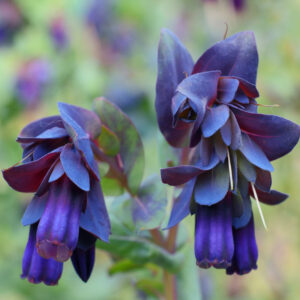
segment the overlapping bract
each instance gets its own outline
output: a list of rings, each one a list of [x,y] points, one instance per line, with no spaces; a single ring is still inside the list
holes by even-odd
[[[189,53],[176,36],[167,29],[162,29],[158,52],[158,73],[156,89],[156,109],[159,126],[168,143],[174,147],[196,147],[192,150],[191,165],[182,165],[161,170],[162,181],[173,186],[184,185],[182,192],[174,203],[168,227],[174,226],[190,213],[196,214],[195,253],[198,265],[205,268],[212,266],[219,268],[226,268],[228,274],[236,273],[241,274],[247,273],[256,267],[257,251],[250,197],[256,193],[260,202],[272,205],[280,203],[286,199],[287,195],[271,189],[271,174],[273,168],[270,162],[290,152],[299,141],[300,127],[285,119],[271,115],[258,114],[256,99],[259,95],[256,86],[256,79],[258,63],[258,55],[253,32],[241,32],[217,43],[206,51],[194,65]]]
[[[110,231],[110,223],[101,189],[98,168],[91,145],[101,132],[101,121],[95,113],[76,106],[59,103],[60,116],[55,116],[42,119],[29,124],[21,132],[17,140],[23,148],[23,163],[12,167],[3,171],[3,176],[11,187],[20,192],[30,192],[35,194],[24,214],[22,221],[23,225],[30,225],[30,231],[28,243],[24,252],[22,278],[27,277],[30,282],[36,283],[43,282],[48,285],[56,285],[62,273],[63,263],[71,257],[75,270],[83,281],[87,281],[93,268],[94,261],[95,243],[97,238],[108,242]]]

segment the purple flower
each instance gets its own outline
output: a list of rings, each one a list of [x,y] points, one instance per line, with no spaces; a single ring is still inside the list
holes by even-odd
[[[63,17],[57,16],[59,17],[54,18],[51,22],[49,30],[50,31],[50,35],[55,46],[57,50],[63,50],[67,48],[69,44],[69,40],[65,24]]]
[[[21,67],[17,76],[15,87],[15,93],[18,100],[24,105],[28,108],[35,107],[42,99],[45,93],[47,87],[51,83],[53,75],[53,71],[50,65],[47,61],[39,59],[35,59],[27,62]]]
[[[82,108],[62,103],[59,103],[60,116],[55,116],[42,119],[29,124],[21,132],[17,140],[23,148],[23,164],[15,166],[3,171],[3,176],[10,186],[20,192],[35,192],[34,196],[26,210],[22,219],[23,226],[31,225],[29,240],[24,255],[23,272],[22,277],[28,277],[29,281],[37,283],[42,281],[47,284],[56,284],[62,272],[62,263],[71,258],[76,271],[83,281],[87,281],[93,268],[96,237],[108,243],[110,231],[110,224],[101,188],[98,167],[95,161],[91,145],[101,132],[101,121],[95,113]]]
[[[9,45],[12,43],[15,36],[19,31],[23,25],[24,24],[24,20],[20,10],[14,1],[6,0],[1,0],[0,3],[0,46],[3,45]]]
[[[236,12],[240,12],[244,10],[246,6],[246,0],[230,0],[230,1],[234,8]],[[202,0],[205,2],[217,2],[217,0]]]
[[[259,208],[259,202],[274,205],[283,201],[289,196],[271,189],[271,174],[273,167],[270,162],[290,152],[299,141],[300,129],[298,125],[277,116],[258,114],[256,100],[258,93],[255,86],[258,62],[258,56],[254,36],[252,32],[241,32],[215,44],[202,55],[195,64],[187,51],[174,34],[163,29],[158,54],[158,74],[156,90],[156,109],[159,126],[168,143],[175,147],[194,147],[190,165],[182,165],[161,170],[162,182],[175,186],[185,185],[174,203],[169,222],[168,228],[177,224],[190,213],[196,214],[195,241],[195,256],[200,267],[226,268],[228,274],[235,273],[244,274],[256,268],[257,250],[255,239],[250,195],[255,199]]]

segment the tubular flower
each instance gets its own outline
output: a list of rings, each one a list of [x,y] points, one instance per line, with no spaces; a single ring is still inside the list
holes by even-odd
[[[91,144],[99,135],[101,130],[101,121],[93,112],[71,105],[59,103],[60,116],[55,116],[42,119],[29,124],[21,132],[17,140],[23,148],[23,163],[12,167],[3,171],[4,178],[12,188],[20,192],[36,193],[24,214],[22,221],[24,226],[30,225],[30,233],[28,243],[24,253],[22,278],[27,277],[30,282],[37,283],[42,281],[46,284],[56,284],[62,272],[62,263],[71,258],[76,271],[83,281],[87,281],[93,268],[96,237],[107,242],[110,234],[110,224],[100,184],[100,179],[96,162],[92,151]]]
[[[158,75],[156,91],[156,109],[159,126],[168,143],[175,147],[194,147],[190,165],[181,165],[161,170],[162,182],[174,186],[184,185],[182,191],[174,203],[169,222],[168,228],[177,224],[190,213],[196,214],[195,237],[195,254],[198,266],[206,268],[211,266],[227,269],[227,273],[245,274],[256,268],[257,252],[250,196],[255,199],[264,222],[259,203],[274,205],[283,201],[289,196],[271,189],[271,174],[273,167],[270,162],[290,152],[299,141],[300,129],[298,125],[277,116],[258,114],[256,98],[260,95],[255,87],[258,59],[254,35],[250,32],[241,32],[219,42],[205,52],[194,65],[188,52],[173,33],[163,29],[158,54]]]

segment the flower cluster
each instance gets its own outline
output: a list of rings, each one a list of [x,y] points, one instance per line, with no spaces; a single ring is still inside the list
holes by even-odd
[[[43,282],[48,285],[56,285],[61,275],[64,262],[70,258],[77,273],[83,281],[87,281],[93,268],[95,251],[95,243],[97,238],[107,242],[110,234],[110,224],[100,184],[100,178],[97,164],[94,158],[92,147],[101,130],[101,121],[95,113],[76,106],[59,103],[60,116],[55,116],[44,118],[29,124],[21,132],[17,139],[23,149],[23,163],[12,167],[3,171],[4,178],[12,188],[20,192],[35,193],[22,218],[23,226],[30,225],[29,237],[23,258],[23,271],[21,277],[35,283]]]
[[[260,211],[259,202],[272,205],[280,203],[286,199],[287,195],[271,189],[271,173],[273,168],[270,162],[290,152],[299,140],[300,126],[278,116],[258,114],[256,99],[259,95],[256,86],[258,56],[254,34],[250,32],[241,32],[215,44],[202,55],[195,64],[187,50],[173,33],[165,29],[162,33],[158,53],[158,74],[156,90],[156,109],[159,126],[168,143],[174,147],[190,147],[190,164],[161,169],[162,182],[175,186],[184,185],[183,190],[174,203],[168,227],[174,226],[190,213],[196,214],[195,231],[195,254],[198,266],[205,268],[212,267],[226,269],[227,274],[245,274],[256,268],[258,253],[255,237],[253,217],[250,196],[255,198]]]

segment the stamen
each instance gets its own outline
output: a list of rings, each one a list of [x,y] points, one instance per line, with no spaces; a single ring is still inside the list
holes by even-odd
[[[226,151],[227,151],[228,165],[229,172],[230,182],[230,189],[233,190],[234,190],[233,177],[232,169],[231,165],[231,161],[229,151],[227,146]]]
[[[188,73],[186,72],[184,72],[185,78],[189,77],[188,76]]]
[[[253,103],[253,105],[264,107],[280,107],[280,105],[278,104],[267,105],[265,104]]]
[[[254,197],[256,201],[257,206],[259,211],[262,222],[266,230],[268,230],[267,227],[263,214],[259,201],[256,191],[256,190],[253,183],[251,181],[252,192],[253,190]]]
[[[21,160],[13,165],[12,167],[14,167],[20,164],[25,160],[32,155],[34,151],[31,152]]]

